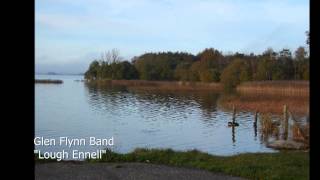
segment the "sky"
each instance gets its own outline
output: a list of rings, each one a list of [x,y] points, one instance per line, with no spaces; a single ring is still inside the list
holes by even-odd
[[[91,61],[100,57],[102,53],[114,48],[118,49],[123,58],[129,60],[146,52],[179,51],[191,53],[195,55],[206,48],[215,48],[225,54],[239,52],[260,54],[269,47],[279,51],[284,48],[288,48],[293,51],[300,46],[306,46],[306,36],[305,31],[309,30],[309,0],[303,0],[170,0],[35,0],[35,63],[36,73],[56,72],[61,73],[84,73]]]

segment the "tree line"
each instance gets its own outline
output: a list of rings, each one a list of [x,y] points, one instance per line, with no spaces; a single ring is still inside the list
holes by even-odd
[[[275,80],[309,80],[309,57],[305,47],[301,46],[295,50],[294,54],[288,49],[283,49],[277,53],[270,47],[261,54],[249,54],[237,53],[224,55],[221,51],[213,48],[207,48],[195,55],[184,52],[169,52],[147,53],[132,58],[130,62],[120,57],[118,50],[114,49],[103,54],[100,59],[93,61],[85,73],[85,78],[90,80],[109,79],[128,79],[155,80],[180,81],[222,82],[226,88],[232,88],[242,82],[248,81]],[[309,37],[306,42],[309,46]]]

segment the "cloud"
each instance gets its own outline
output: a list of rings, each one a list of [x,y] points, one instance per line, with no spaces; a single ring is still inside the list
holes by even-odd
[[[309,2],[305,0],[266,0],[262,1],[250,0],[177,0],[173,1],[167,0],[76,0],[36,0],[36,51],[37,57],[48,57],[46,58],[38,58],[37,63],[44,62],[60,63],[80,60],[86,54],[115,48],[119,48],[125,57],[137,55],[147,51],[161,51],[165,50],[178,51],[187,50],[194,54],[207,47],[213,47],[225,51],[260,51],[272,45],[275,49],[285,46],[295,47],[304,43],[305,39],[304,31],[309,29]]]

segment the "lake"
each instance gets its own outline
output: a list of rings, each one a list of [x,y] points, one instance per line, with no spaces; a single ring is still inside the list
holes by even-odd
[[[77,80],[82,80],[84,76],[58,75],[36,75],[36,79],[62,79],[64,84],[35,84],[35,135],[40,137],[51,138],[67,137],[72,138],[86,138],[90,137],[105,138],[114,137],[114,145],[112,149],[117,152],[126,153],[138,148],[171,148],[175,150],[190,150],[195,149],[217,155],[231,155],[248,152],[275,152],[277,151],[266,147],[266,142],[259,130],[260,120],[255,129],[254,124],[254,112],[241,111],[237,113],[236,121],[240,124],[234,128],[228,127],[227,122],[232,120],[232,111],[220,107],[218,103],[221,94],[217,92],[166,92],[144,91],[133,91],[123,87],[107,87],[91,85]],[[55,146],[36,146],[36,149],[47,151],[59,151],[63,149],[71,150],[67,147]],[[95,151],[97,147],[87,145],[78,147],[79,150],[90,151]]]

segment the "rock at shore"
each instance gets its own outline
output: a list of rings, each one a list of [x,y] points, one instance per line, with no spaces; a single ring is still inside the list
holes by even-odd
[[[298,150],[302,150],[307,148],[305,144],[300,142],[298,142],[291,140],[277,140],[267,144],[267,148],[268,147],[276,149],[287,149]]]

